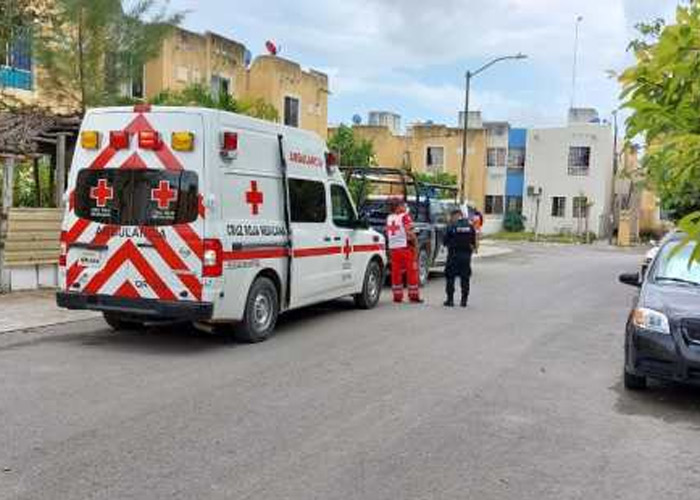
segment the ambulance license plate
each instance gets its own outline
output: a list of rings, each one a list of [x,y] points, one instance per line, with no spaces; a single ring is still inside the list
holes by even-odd
[[[80,255],[78,260],[80,265],[84,267],[91,268],[95,268],[101,265],[102,258],[101,253],[97,251],[93,251],[85,250]]]

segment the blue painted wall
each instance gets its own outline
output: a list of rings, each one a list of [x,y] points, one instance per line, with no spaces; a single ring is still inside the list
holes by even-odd
[[[507,172],[506,185],[506,196],[518,196],[522,197],[524,194],[524,169],[511,169],[509,168]],[[525,150],[527,141],[527,129],[519,128],[511,128],[509,134],[509,148],[513,149],[517,148]]]

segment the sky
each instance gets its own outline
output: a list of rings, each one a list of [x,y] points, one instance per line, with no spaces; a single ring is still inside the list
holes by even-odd
[[[605,120],[618,105],[619,86],[608,71],[621,71],[633,61],[625,49],[635,34],[634,24],[660,17],[671,19],[679,0],[170,0],[170,9],[189,11],[182,26],[195,31],[212,31],[244,43],[254,56],[265,52],[265,40],[273,40],[281,49],[280,55],[330,75],[329,123],[350,123],[356,113],[366,122],[369,110],[385,110],[400,114],[404,125],[422,120],[457,125],[459,110],[463,108],[465,71],[476,69],[494,57],[525,53],[528,60],[501,62],[472,80],[471,109],[480,110],[484,119],[509,121],[513,126],[533,127],[556,126],[564,123],[572,95],[572,68],[576,18],[581,15],[575,106],[596,108]]]

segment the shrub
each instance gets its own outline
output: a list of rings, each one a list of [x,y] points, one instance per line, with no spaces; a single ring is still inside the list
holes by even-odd
[[[517,212],[508,212],[504,218],[503,227],[505,231],[510,232],[520,232],[524,231],[525,227],[525,217],[521,214]]]

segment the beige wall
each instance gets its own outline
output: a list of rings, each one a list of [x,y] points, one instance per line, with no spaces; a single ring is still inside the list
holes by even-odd
[[[146,97],[150,98],[166,89],[178,90],[195,83],[200,83],[208,87],[215,75],[230,79],[230,92],[234,97],[255,99],[261,98],[276,108],[282,121],[285,96],[297,98],[300,102],[299,113],[300,128],[313,131],[325,138],[327,133],[328,96],[329,92],[327,75],[314,70],[303,70],[299,64],[277,56],[263,55],[256,58],[247,69],[245,63],[245,45],[209,32],[200,34],[177,28],[164,42],[161,54],[145,66],[145,87]]]
[[[426,156],[428,147],[444,147],[444,170],[460,178],[461,167],[462,129],[449,127],[442,125],[414,125],[407,135],[393,135],[387,127],[361,125],[352,127],[357,138],[369,140],[373,143],[377,165],[400,168],[408,168],[415,172],[426,172]],[[468,140],[467,197],[478,209],[483,210],[486,181],[486,135],[483,129],[469,130]],[[335,129],[331,128],[329,134],[333,133]]]

